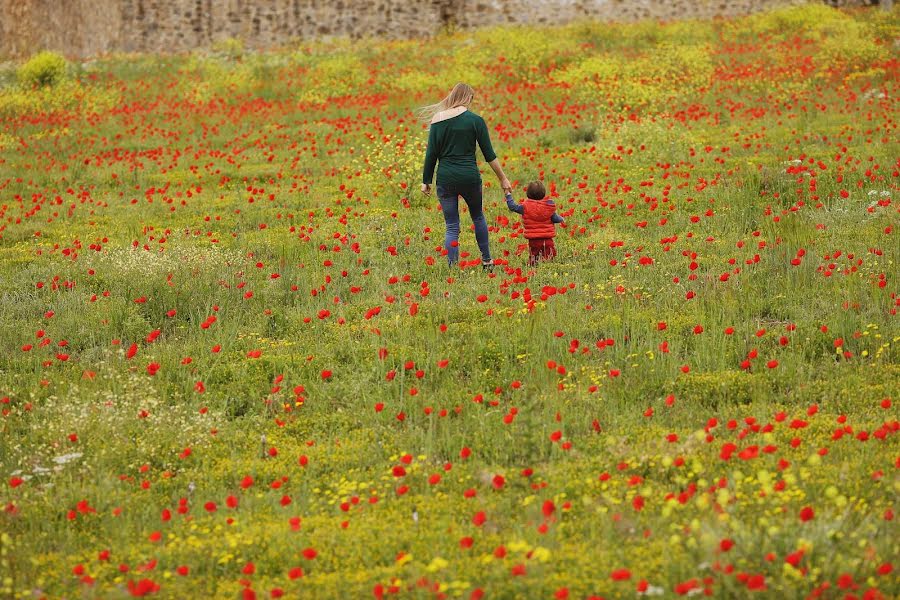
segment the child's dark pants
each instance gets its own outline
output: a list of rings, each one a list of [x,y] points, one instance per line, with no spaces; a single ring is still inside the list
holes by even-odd
[[[534,265],[541,260],[549,260],[555,257],[557,254],[553,238],[534,238],[529,240],[529,264]]]

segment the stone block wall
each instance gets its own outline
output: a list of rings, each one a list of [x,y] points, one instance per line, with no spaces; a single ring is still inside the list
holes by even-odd
[[[323,36],[376,37],[409,37],[428,36],[448,25],[465,28],[510,23],[558,24],[581,18],[622,21],[732,16],[800,2],[804,0],[0,0],[0,58],[23,58],[45,48],[59,51],[72,58],[83,58],[116,51],[159,52],[181,52],[209,45],[219,39],[234,37],[257,49]],[[828,4],[867,3],[873,0],[831,0]]]

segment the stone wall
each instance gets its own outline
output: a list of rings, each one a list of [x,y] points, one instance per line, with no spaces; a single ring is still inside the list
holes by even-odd
[[[347,36],[355,38],[370,36],[407,37],[428,36],[444,26],[472,27],[508,23],[562,23],[580,18],[626,21],[648,18],[665,19],[738,15],[789,4],[797,4],[803,0],[0,0],[0,57],[21,58],[42,49],[54,49],[74,58],[92,56],[116,51],[179,52],[205,46],[222,38],[240,37],[248,46],[257,48],[283,45],[295,40],[324,36]]]

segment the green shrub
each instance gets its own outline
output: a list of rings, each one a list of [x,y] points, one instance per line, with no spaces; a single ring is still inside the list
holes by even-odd
[[[212,45],[213,52],[231,60],[238,60],[243,58],[245,54],[245,45],[241,39],[232,37],[216,40]]]
[[[555,75],[556,81],[574,86],[576,97],[585,102],[596,101],[597,96],[606,94],[608,98],[621,105],[661,109],[669,105],[683,90],[708,85],[715,68],[706,47],[697,45],[680,46],[669,43],[661,43],[653,46],[645,53],[624,60],[616,59],[607,53],[591,56],[580,62],[570,64]]]
[[[52,86],[65,79],[68,64],[65,58],[59,54],[51,51],[42,51],[31,58],[19,68],[17,75],[19,82],[28,87],[39,87]]]
[[[730,406],[748,403],[752,402],[760,390],[757,382],[753,375],[738,371],[720,371],[705,373],[690,373],[680,378],[677,387],[676,393],[685,403],[698,404],[708,409],[717,410],[721,406]]]
[[[833,72],[837,73],[856,74],[864,73],[871,69],[876,68],[890,59],[891,51],[888,46],[875,38],[875,32],[864,24],[856,22],[843,23],[841,34],[826,37],[822,40],[817,57],[820,73]]]

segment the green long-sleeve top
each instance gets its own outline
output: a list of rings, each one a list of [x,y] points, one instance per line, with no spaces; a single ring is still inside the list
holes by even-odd
[[[436,163],[437,167],[436,184],[441,185],[459,185],[475,183],[481,183],[481,176],[477,167],[475,149],[476,141],[486,162],[492,162],[496,157],[484,119],[478,115],[467,110],[457,116],[430,124],[428,142],[423,173],[423,183],[431,185]]]

